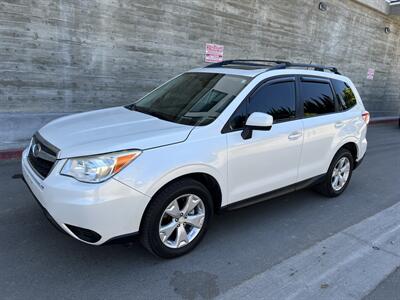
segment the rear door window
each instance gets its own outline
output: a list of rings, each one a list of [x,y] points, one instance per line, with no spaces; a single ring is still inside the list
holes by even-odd
[[[311,117],[327,114],[335,112],[335,104],[333,92],[329,83],[324,81],[316,81],[309,80],[305,81],[301,81],[300,84],[301,89],[300,92],[302,101],[304,105],[304,118]]]

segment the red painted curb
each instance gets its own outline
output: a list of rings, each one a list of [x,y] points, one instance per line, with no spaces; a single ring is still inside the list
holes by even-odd
[[[21,158],[22,152],[24,150],[20,149],[15,149],[11,150],[1,150],[0,153],[0,160],[4,160],[19,159]]]

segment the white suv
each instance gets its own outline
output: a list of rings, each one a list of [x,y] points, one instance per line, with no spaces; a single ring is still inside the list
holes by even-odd
[[[363,158],[367,147],[366,134],[369,116],[353,83],[346,77],[340,75],[335,68],[316,65],[294,64],[282,61],[232,60],[192,70],[174,78],[131,105],[77,114],[55,120],[39,130],[23,154],[22,167],[25,180],[47,216],[58,228],[80,241],[95,245],[139,233],[144,246],[154,254],[163,257],[175,257],[191,251],[204,236],[213,214],[223,209],[236,208],[312,185],[320,192],[330,197],[338,196],[346,189],[353,171]]]

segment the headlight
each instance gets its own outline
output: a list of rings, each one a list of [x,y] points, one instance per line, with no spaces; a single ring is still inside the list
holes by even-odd
[[[126,166],[140,155],[142,151],[136,150],[131,150],[93,156],[74,158],[68,159],[61,171],[61,175],[69,176],[81,181],[91,183],[97,183],[105,181],[122,170]]]

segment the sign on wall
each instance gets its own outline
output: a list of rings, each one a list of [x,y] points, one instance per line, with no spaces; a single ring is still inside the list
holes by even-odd
[[[223,61],[223,54],[224,46],[222,45],[206,43],[205,56],[205,62],[207,62],[214,63]]]
[[[372,80],[374,79],[375,69],[370,68],[368,69],[367,78],[368,80]]]

